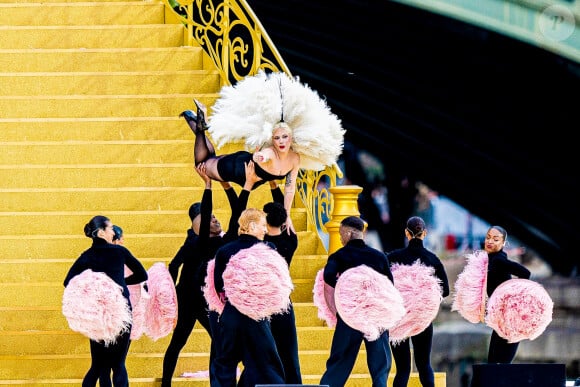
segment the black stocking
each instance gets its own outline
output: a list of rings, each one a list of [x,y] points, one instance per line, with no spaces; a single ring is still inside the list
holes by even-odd
[[[195,166],[197,166],[201,163],[211,158],[216,156],[214,147],[205,134],[205,130],[196,134],[194,146],[194,156]]]

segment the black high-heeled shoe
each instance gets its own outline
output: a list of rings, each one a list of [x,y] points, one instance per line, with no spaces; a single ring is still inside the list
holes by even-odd
[[[186,110],[181,113],[180,113],[179,117],[183,117],[185,119],[188,124],[190,128],[194,133],[195,134],[197,134],[197,115],[191,110]]]
[[[200,101],[194,99],[194,102],[197,108],[196,132],[196,133],[200,133],[208,129],[208,126],[205,120],[206,108]]]

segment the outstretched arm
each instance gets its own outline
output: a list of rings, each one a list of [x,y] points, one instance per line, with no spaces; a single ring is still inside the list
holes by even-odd
[[[288,215],[286,223],[286,227],[288,234],[296,233],[292,221],[290,214],[295,194],[296,188],[296,181],[299,169],[299,164],[297,163],[292,170],[286,177],[285,181],[284,196],[284,206],[286,210]]]

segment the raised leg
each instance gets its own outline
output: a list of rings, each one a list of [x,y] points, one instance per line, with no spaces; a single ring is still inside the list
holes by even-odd
[[[205,106],[198,101],[194,100],[197,107],[197,114],[190,110],[183,111],[179,117],[183,117],[190,128],[195,135],[196,136],[194,146],[194,158],[195,166],[197,166],[201,163],[206,161],[211,158],[215,157],[215,149],[213,145],[207,137],[205,133],[208,127],[205,121]]]

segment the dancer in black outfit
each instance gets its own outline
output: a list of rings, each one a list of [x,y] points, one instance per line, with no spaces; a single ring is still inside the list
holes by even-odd
[[[267,230],[266,217],[264,211],[252,208],[243,211],[239,220],[239,238],[221,247],[216,253],[215,260],[214,283],[215,289],[225,303],[224,308],[217,325],[219,341],[214,360],[211,383],[211,387],[252,386],[259,384],[284,384],[284,370],[268,320],[264,319],[257,321],[243,314],[230,303],[225,296],[224,283],[222,276],[231,257],[241,250],[246,249],[258,243],[266,243],[274,250],[274,245],[263,240]],[[239,361],[243,361],[244,369],[240,381],[236,384],[236,371]]]
[[[531,272],[524,266],[516,262],[509,260],[506,253],[503,248],[507,242],[507,233],[505,229],[496,225],[489,228],[486,234],[484,248],[488,255],[487,295],[491,296],[495,289],[504,282],[512,278],[512,275],[520,278],[529,279]],[[519,343],[510,343],[493,331],[490,340],[487,363],[511,363],[515,357]]]
[[[180,351],[185,345],[197,320],[205,328],[209,336],[213,339],[208,306],[202,291],[205,280],[207,264],[213,257],[218,248],[227,242],[236,238],[237,234],[239,213],[245,208],[249,194],[249,189],[246,185],[241,192],[239,198],[230,184],[226,182],[221,182],[230,203],[231,213],[228,231],[224,233],[218,220],[212,213],[212,200],[211,179],[205,174],[205,164],[200,164],[195,169],[206,184],[201,203],[194,203],[191,207],[189,213],[192,223],[192,228],[188,230],[188,237],[169,266],[175,281],[178,269],[177,262],[183,262],[182,269],[176,289],[178,304],[178,319],[163,361],[163,368],[162,387],[171,387],[171,381],[177,362]],[[210,363],[214,352],[212,348],[210,352]],[[249,177],[248,186],[253,182]]]
[[[365,338],[362,332],[352,328],[343,321],[339,313],[337,313],[337,321],[333,337],[330,354],[326,364],[326,370],[321,379],[320,384],[332,387],[343,387],[346,383],[356,361],[362,342],[365,343],[367,359],[367,363],[372,380],[372,387],[387,387],[387,381],[391,366],[391,355],[389,347],[389,335],[388,331],[383,332],[377,340],[370,341]],[[349,269],[362,265],[366,265],[393,281],[388,259],[384,253],[366,245],[363,239],[365,224],[359,217],[349,216],[341,221],[339,232],[343,247],[330,255],[324,269],[324,282],[335,288],[339,276]]]
[[[113,225],[107,217],[98,215],[92,218],[84,227],[84,232],[86,236],[92,239],[92,246],[81,254],[70,268],[64,281],[65,288],[72,278],[90,268],[93,272],[103,272],[123,288],[123,295],[131,307],[128,285],[137,284],[147,280],[148,276],[146,270],[127,248],[112,243],[114,235]],[[131,329],[118,336],[116,342],[107,346],[102,342],[90,340],[91,358],[91,365],[82,382],[82,387],[95,387],[100,375],[104,375],[111,369],[113,373],[113,387],[125,387],[129,385],[129,380],[125,363],[130,341]],[[125,278],[125,264],[132,271],[131,275]],[[107,384],[107,377],[102,380]]]
[[[292,303],[291,304],[287,313],[273,315],[270,321],[272,333],[274,337],[278,351],[284,367],[285,379],[285,384],[302,384],[302,380],[299,360],[297,335],[295,315]],[[274,201],[264,205],[263,209],[266,214],[266,218],[268,231],[264,238],[265,241],[273,243],[280,254],[286,261],[290,267],[291,262],[298,245],[298,235],[292,232],[289,235],[284,228],[285,223],[288,215],[283,205],[283,195],[280,190],[276,189],[271,189]]]
[[[391,265],[396,264],[413,265],[418,259],[423,265],[435,268],[435,276],[441,281],[442,297],[447,297],[450,291],[448,279],[443,265],[438,257],[424,247],[423,241],[427,234],[425,222],[421,217],[415,216],[408,219],[406,224],[405,235],[408,241],[407,247],[395,250],[388,254],[388,258]],[[431,323],[425,330],[410,338],[413,346],[413,354],[422,387],[434,387],[435,381],[430,359],[433,335],[433,324]],[[403,387],[407,386],[411,370],[411,356],[409,339],[406,339],[395,345],[391,344],[391,348],[396,367],[396,374],[393,383],[393,387]]]

